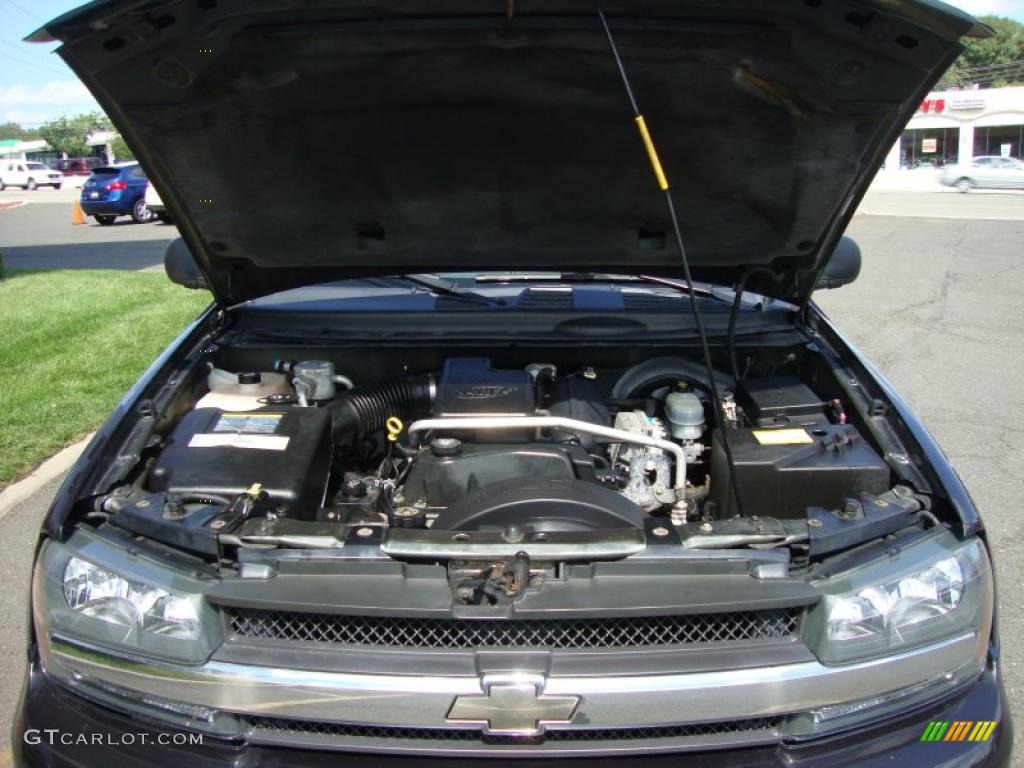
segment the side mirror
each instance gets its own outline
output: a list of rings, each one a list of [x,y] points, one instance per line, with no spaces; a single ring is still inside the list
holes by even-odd
[[[205,278],[199,269],[193,256],[184,241],[179,237],[170,241],[165,252],[164,263],[166,274],[171,281],[190,289],[204,289],[208,288]]]
[[[840,240],[832,254],[816,287],[818,289],[831,289],[838,288],[851,283],[856,280],[860,273],[862,261],[860,249],[857,243],[851,238],[844,235]]]

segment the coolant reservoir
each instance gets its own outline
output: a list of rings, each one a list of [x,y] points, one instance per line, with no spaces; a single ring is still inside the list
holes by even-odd
[[[245,372],[236,374],[219,369],[213,369],[208,376],[209,392],[200,399],[195,408],[216,408],[226,411],[248,411],[257,409],[267,404],[260,399],[273,395],[292,394],[292,390],[284,374],[269,372]]]

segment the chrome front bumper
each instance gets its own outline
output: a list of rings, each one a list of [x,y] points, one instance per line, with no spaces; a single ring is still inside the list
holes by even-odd
[[[879,696],[934,679],[938,675],[982,666],[977,635],[970,633],[939,643],[879,659],[842,666],[826,666],[814,661],[747,669],[660,675],[599,676],[555,676],[541,681],[543,695],[581,697],[573,723],[548,729],[623,728],[717,721],[791,714]],[[192,706],[245,715],[399,727],[475,729],[446,719],[456,697],[482,694],[482,680],[475,676],[366,675],[263,667],[219,661],[191,667],[115,656],[54,638],[39,643],[44,670],[59,678],[89,681]]]

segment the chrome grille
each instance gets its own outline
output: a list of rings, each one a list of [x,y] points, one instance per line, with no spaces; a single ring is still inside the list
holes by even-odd
[[[483,647],[541,647],[559,649],[586,649],[665,646],[785,638],[796,632],[802,610],[798,608],[673,616],[578,619],[502,620],[487,619],[471,620],[395,617],[373,617],[259,610],[234,608],[227,611],[230,630],[236,637],[264,640],[391,647],[459,649]]]
[[[349,724],[275,718],[254,717],[249,720],[251,728],[261,731],[288,735],[353,739],[399,739],[407,741],[450,741],[500,745],[560,742],[588,742],[703,738],[772,732],[778,728],[781,718],[757,718],[719,722],[645,727],[549,730],[538,738],[484,735],[480,730],[441,728],[419,728]]]

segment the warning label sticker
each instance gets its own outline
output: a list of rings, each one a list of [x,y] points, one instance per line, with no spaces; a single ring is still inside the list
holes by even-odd
[[[228,432],[258,434],[272,434],[277,432],[283,414],[270,414],[246,412],[226,412],[221,415],[212,431],[217,432]]]
[[[776,429],[772,430],[754,430],[753,435],[760,445],[779,445],[810,444],[814,442],[810,434],[804,429]]]
[[[202,433],[193,435],[189,443],[189,448],[218,447],[228,447],[246,449],[286,451],[289,440],[287,436],[222,432],[223,433]]]

